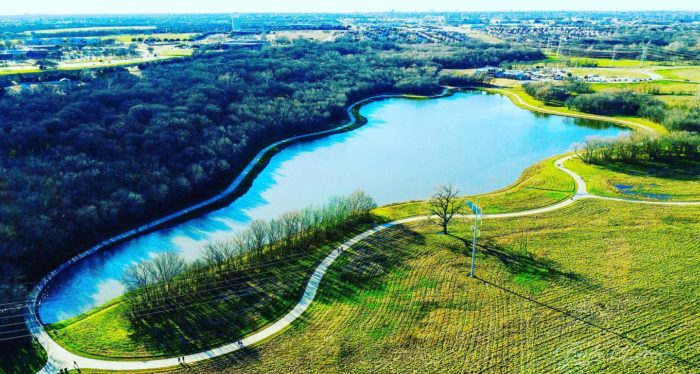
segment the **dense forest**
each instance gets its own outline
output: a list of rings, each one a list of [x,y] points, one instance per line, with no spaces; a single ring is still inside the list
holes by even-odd
[[[118,68],[62,90],[48,89],[14,95],[6,93],[0,97],[0,281],[1,301],[21,300],[33,281],[64,260],[116,232],[160,216],[220,190],[260,148],[283,137],[332,127],[347,119],[344,108],[353,101],[377,93],[397,92],[432,93],[439,91],[439,70],[444,66],[468,68],[496,62],[543,58],[540,52],[503,45],[491,46],[478,43],[421,50],[385,43],[340,41],[333,43],[296,42],[291,45],[258,51],[242,50],[200,55],[188,60],[142,66],[137,73]]]

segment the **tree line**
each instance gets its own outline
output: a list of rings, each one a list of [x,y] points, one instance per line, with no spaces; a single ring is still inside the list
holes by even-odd
[[[126,298],[129,304],[130,315],[137,319],[147,311],[156,308],[166,309],[176,307],[191,295],[201,295],[197,298],[206,298],[202,293],[209,293],[212,284],[220,284],[227,280],[240,278],[248,269],[292,256],[297,256],[313,250],[345,228],[367,219],[376,205],[372,198],[362,191],[357,191],[348,196],[334,198],[324,205],[308,207],[299,211],[289,212],[268,221],[256,220],[251,223],[248,229],[238,232],[229,240],[208,243],[201,249],[201,259],[189,265],[177,253],[165,252],[149,260],[130,266],[125,272],[122,279],[129,291]],[[231,291],[231,289],[210,291],[219,294]]]
[[[575,95],[594,92],[593,91],[589,83],[578,80],[570,79],[560,83],[548,82],[532,82],[524,84],[523,87],[524,91],[529,95],[547,104],[560,103],[564,103],[570,98]]]
[[[523,85],[524,91],[531,96],[547,104],[564,105],[568,108],[583,112],[604,115],[636,116],[646,118],[662,124],[670,130],[675,131],[687,131],[696,132],[700,131],[700,105],[681,106],[683,105],[670,106],[648,93],[642,93],[629,90],[621,90],[594,92],[588,83],[575,80],[570,80],[563,82],[543,82],[527,83]]]
[[[686,132],[672,132],[666,135],[658,136],[639,134],[612,139],[608,138],[592,137],[585,140],[576,153],[585,163],[604,165],[619,162],[628,162],[656,161],[667,162],[680,159],[695,160],[700,160],[700,135]]]

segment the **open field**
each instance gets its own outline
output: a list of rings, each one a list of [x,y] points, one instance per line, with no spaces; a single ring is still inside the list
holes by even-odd
[[[541,216],[502,220],[485,220],[481,226],[476,280],[468,277],[471,224],[467,219],[455,225],[451,236],[437,234],[437,226],[425,223],[393,228],[367,239],[339,258],[324,278],[317,298],[300,322],[265,343],[236,354],[182,369],[192,373],[244,369],[248,372],[409,372],[413,370],[432,372],[449,371],[464,372],[572,372],[691,372],[700,365],[700,310],[697,272],[687,271],[700,261],[698,230],[700,226],[700,207],[650,207],[616,202],[584,201],[564,209]]]
[[[595,91],[599,91],[617,89],[624,89],[647,93],[653,93],[656,95],[676,95],[680,94],[697,95],[700,93],[700,84],[691,82],[682,82],[667,80],[655,80],[650,82],[628,83],[594,83],[590,85]]]
[[[694,66],[690,67],[679,68],[669,69],[659,69],[654,71],[659,74],[668,79],[672,79],[688,81],[696,82],[700,83],[700,66]]]
[[[626,90],[630,90],[642,93],[648,93],[670,105],[692,106],[700,104],[700,84],[693,82],[682,82],[674,80],[654,80],[654,81],[634,83],[595,83],[590,86],[596,91]]]
[[[579,66],[593,63],[597,65],[597,67],[604,68],[651,68],[655,66],[661,66],[678,65],[678,63],[666,61],[646,61],[642,64],[641,60],[635,59],[618,59],[612,60],[608,58],[569,57],[568,56],[564,56],[557,58],[555,54],[550,54],[545,62],[548,64],[565,64],[571,66]]]
[[[487,43],[494,44],[503,43],[504,41],[496,37],[474,29],[469,28],[464,31],[465,34],[474,39]]]
[[[158,56],[146,58],[137,58],[118,60],[120,59],[110,59],[83,61],[67,62],[60,63],[56,69],[44,70],[45,71],[66,71],[88,69],[92,69],[121,66],[132,66],[147,62],[151,62],[179,57],[187,57],[193,55],[193,50],[189,49],[161,48],[157,50]],[[23,66],[21,67],[0,67],[0,75],[29,74],[43,72],[38,67],[32,66]]]
[[[589,192],[600,196],[619,197],[657,201],[671,200],[678,201],[700,201],[700,163],[696,162],[677,160],[672,163],[662,163],[646,162],[638,164],[616,164],[608,166],[588,165],[577,158],[566,162],[565,166],[583,177],[587,184]]]
[[[333,39],[338,32],[334,31],[322,30],[298,30],[296,31],[277,31],[273,34],[268,36],[270,39],[274,40],[278,38],[286,38],[290,40],[301,39],[313,40],[318,41],[328,41]]]
[[[62,28],[54,29],[38,30],[34,30],[23,32],[27,35],[34,34],[48,35],[60,33],[92,32],[93,31],[115,31],[115,32],[127,30],[152,30],[157,28],[154,26],[106,26],[102,27],[94,27],[72,28]]]
[[[652,77],[650,73],[641,69],[625,68],[571,68],[567,69],[574,75],[583,77],[584,76],[596,75],[608,78],[629,78],[646,79]]]

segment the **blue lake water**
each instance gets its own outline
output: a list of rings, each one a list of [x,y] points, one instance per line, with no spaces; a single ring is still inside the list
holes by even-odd
[[[333,196],[348,194],[357,189],[363,189],[380,204],[427,198],[437,184],[451,181],[465,194],[483,193],[501,188],[515,181],[526,167],[544,158],[565,152],[589,136],[615,136],[628,131],[602,123],[538,114],[516,107],[505,96],[476,92],[469,92],[434,100],[392,99],[369,103],[360,112],[370,120],[367,125],[353,131],[292,145],[279,152],[255,180],[248,192],[229,205],[172,227],[154,232],[124,243],[108,251],[99,252],[74,265],[52,280],[43,296],[39,311],[43,322],[52,323],[77,315],[122,294],[125,290],[119,279],[125,267],[164,251],[177,251],[189,260],[197,258],[202,245],[208,241],[229,238],[252,220],[273,218],[284,212],[323,203]]]

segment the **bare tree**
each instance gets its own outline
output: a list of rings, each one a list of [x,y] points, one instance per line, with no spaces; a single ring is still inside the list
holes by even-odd
[[[171,252],[165,252],[158,255],[151,260],[143,263],[146,265],[148,270],[151,274],[151,276],[154,281],[162,284],[166,293],[170,292],[172,282],[175,278],[186,270],[187,266],[184,260],[177,253]]]
[[[430,213],[438,217],[440,221],[439,223],[444,234],[448,234],[448,225],[451,219],[457,214],[461,212],[462,207],[457,198],[459,191],[451,183],[438,186],[429,201]]]

